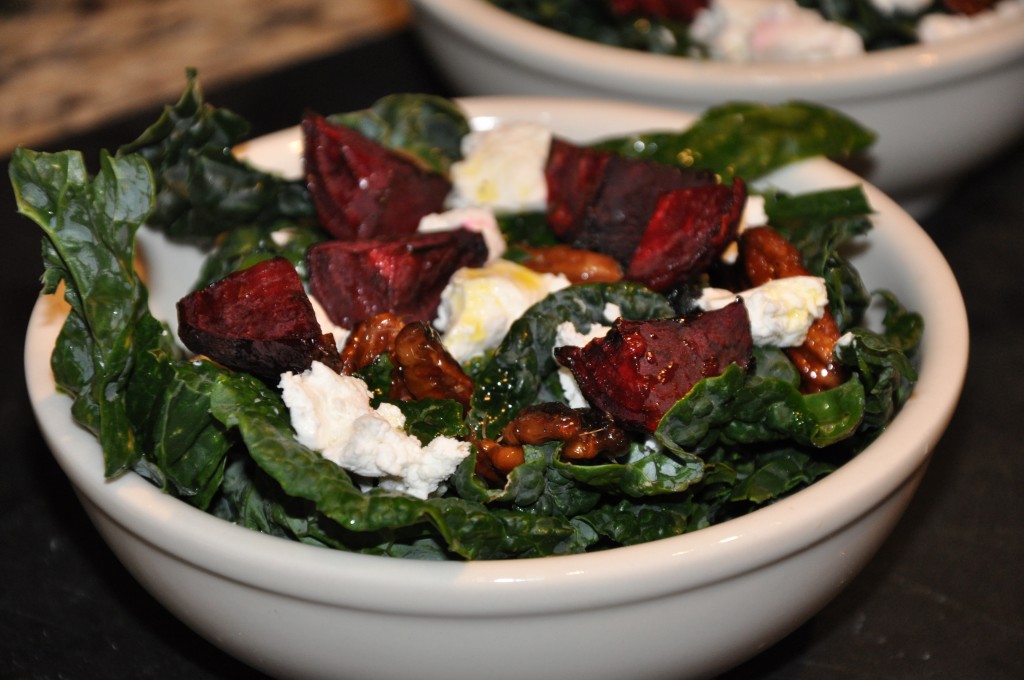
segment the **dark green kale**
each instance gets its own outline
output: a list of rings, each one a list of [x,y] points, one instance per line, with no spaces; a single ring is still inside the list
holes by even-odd
[[[492,4],[530,22],[579,38],[617,47],[662,54],[687,56],[698,47],[689,40],[687,27],[681,23],[655,18],[619,17],[612,13],[607,2],[591,0],[489,0]]]
[[[643,133],[606,140],[594,146],[628,156],[646,158],[673,165],[713,170],[727,183],[736,177],[751,181],[788,164],[815,156],[846,158],[865,150],[875,141],[875,134],[836,110],[806,102],[795,101],[776,105],[742,102],[730,103],[709,109],[690,127],[682,131]]]
[[[651,17],[619,17],[611,12],[609,0],[489,0],[492,4],[530,22],[579,38],[613,46],[654,53],[698,58],[707,57],[705,47],[689,39],[688,25]],[[861,36],[866,50],[871,51],[903,46],[918,43],[916,27],[924,14],[946,11],[940,1],[933,2],[916,11],[898,10],[892,13],[880,11],[870,0],[795,0],[800,6],[817,11],[826,19],[850,27]]]
[[[205,102],[194,70],[188,70],[186,90],[175,106],[166,106],[161,117],[136,140],[121,147],[116,154],[121,157],[137,154],[149,163],[156,179],[156,204],[147,224],[162,230],[172,239],[208,245],[221,233],[236,227],[276,222],[281,219],[303,223],[313,219],[314,213],[312,202],[302,182],[287,180],[255,168],[234,156],[233,148],[248,137],[250,127],[245,120],[227,110],[214,107]]]
[[[43,293],[55,293],[63,281],[65,297],[71,308],[50,358],[58,388],[73,398],[73,418],[97,436],[103,451],[106,476],[115,476],[132,469],[201,508],[207,506],[220,484],[224,457],[232,444],[224,430],[210,420],[207,408],[209,388],[219,377],[219,372],[181,359],[167,328],[149,313],[147,290],[135,270],[135,234],[152,210],[154,191],[149,165],[139,156],[114,157],[102,153],[96,178],[88,176],[82,156],[75,152],[48,154],[19,149],[12,158],[10,173],[20,212],[33,220],[43,231]]]
[[[327,117],[330,122],[347,126],[391,149],[401,151],[417,159],[428,168],[443,174],[447,173],[451,164],[461,158],[461,140],[470,130],[469,124],[460,108],[449,99],[433,95],[417,94],[396,94],[386,96],[375,102],[370,108],[355,112],[334,114]]]
[[[654,441],[635,440],[624,457],[581,464],[560,460],[558,443],[524,447],[525,463],[513,470],[503,488],[489,488],[474,474],[475,452],[461,464],[446,494],[425,500],[379,489],[366,492],[349,473],[296,441],[281,395],[255,378],[182,357],[164,325],[149,314],[147,290],[134,269],[136,230],[148,220],[179,239],[216,247],[202,274],[205,282],[277,254],[300,264],[306,246],[324,236],[308,219],[309,204],[301,185],[270,176],[233,159],[230,150],[246,131],[240,118],[205,105],[192,75],[183,98],[136,142],[100,159],[100,172],[91,179],[79,155],[17,151],[9,168],[21,211],[43,228],[44,292],[53,294],[61,283],[71,310],[51,356],[57,385],[73,399],[73,416],[100,439],[110,477],[132,469],[174,495],[242,526],[304,542],[372,554],[429,559],[485,559],[566,554],[642,542],[708,526],[779,498],[825,475],[878,433],[906,399],[915,378],[912,359],[921,334],[921,319],[884,291],[875,294],[886,309],[882,332],[859,328],[870,298],[842,251],[867,229],[869,208],[859,188],[803,196],[768,194],[767,209],[773,224],[799,247],[810,270],[825,277],[836,316],[851,336],[836,352],[857,376],[835,390],[802,396],[794,367],[778,349],[757,349],[756,369],[747,374],[735,367],[697,384],[663,419]],[[409,432],[424,442],[438,436],[494,436],[521,407],[552,397],[556,367],[551,353],[558,322],[570,321],[581,330],[603,322],[609,302],[631,320],[674,316],[667,299],[634,283],[578,285],[552,294],[518,319],[498,348],[472,365],[476,386],[468,415],[456,402],[428,400],[400,403]],[[711,112],[692,129],[638,140],[619,140],[609,146],[657,158],[676,158],[683,149],[720,164],[719,172],[764,172],[806,155],[861,148],[867,133],[841,122],[829,133],[833,114],[800,104],[766,111],[738,106]],[[449,101],[404,94],[339,119],[444,171],[458,156],[458,140],[468,128],[462,114]],[[386,354],[361,371],[378,404],[388,396],[392,366]],[[510,232],[528,232],[536,215],[506,225]],[[810,127],[792,145],[781,139],[802,126]]]

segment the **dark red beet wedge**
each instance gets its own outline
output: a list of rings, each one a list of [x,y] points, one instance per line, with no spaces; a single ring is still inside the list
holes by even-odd
[[[402,315],[412,321],[432,321],[444,289],[453,273],[461,267],[480,267],[487,259],[487,247],[481,234],[460,228],[456,230],[418,234],[396,239],[359,241],[326,241],[311,246],[306,255],[312,293],[323,306],[334,323],[346,328],[351,328],[374,315],[387,312]]]
[[[618,320],[604,338],[594,339],[583,347],[567,346],[556,348],[555,355],[559,363],[571,370],[583,394],[591,405],[611,415],[625,428],[640,431],[654,432],[663,415],[702,378],[718,375],[733,362],[747,370],[751,367],[753,345],[747,312],[742,302],[736,302],[720,310],[707,312],[688,318],[640,321]]]
[[[275,258],[234,273],[203,289],[192,292],[177,303],[179,336],[186,347],[231,369],[250,373],[276,386],[280,373],[305,371],[315,359],[339,371],[341,362],[332,335],[322,333],[300,278],[293,265],[285,258]]]
[[[605,166],[614,154],[584,148],[553,137],[545,170],[548,198],[547,220],[554,233],[563,241],[572,242],[581,227],[586,209],[595,201],[601,186]]]
[[[628,264],[662,196],[667,192],[686,187],[716,184],[715,175],[709,171],[686,169],[649,160],[623,157],[609,152],[580,147],[554,139],[546,168],[548,191],[548,221],[557,236],[578,248],[596,251],[611,256],[624,265]]]
[[[345,240],[383,238],[410,234],[416,231],[420,219],[427,214],[441,211],[451,183],[441,175],[422,168],[409,159],[383,146],[348,127],[331,123],[322,116],[310,113],[305,116],[302,122],[307,183],[320,221],[325,230],[337,238]]]
[[[746,198],[746,185],[737,178],[731,186],[715,185],[682,188],[663,195],[634,253],[627,269],[626,278],[639,282],[656,291],[665,291],[688,282],[695,275],[706,269],[736,237]]]
[[[620,17],[631,16],[651,17],[672,20],[687,24],[691,23],[699,11],[710,4],[710,0],[610,0],[610,6],[613,13]]]

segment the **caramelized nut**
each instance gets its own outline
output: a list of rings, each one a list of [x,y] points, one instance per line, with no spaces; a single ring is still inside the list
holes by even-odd
[[[374,316],[360,323],[352,330],[341,353],[343,373],[350,374],[371,364],[381,355],[392,352],[395,339],[406,323],[402,316],[390,313],[383,313]]]
[[[573,284],[593,282],[613,283],[623,279],[622,267],[614,258],[594,251],[574,248],[567,245],[554,245],[541,247],[519,246],[529,257],[520,263],[536,272],[562,274]]]
[[[522,446],[506,445],[500,444],[493,440],[483,439],[475,442],[477,451],[475,471],[477,475],[489,482],[496,484],[503,484],[512,470],[526,461]]]
[[[581,416],[572,408],[562,403],[552,402],[525,407],[504,428],[501,438],[503,442],[514,445],[537,445],[552,441],[563,441],[579,433],[582,428]]]
[[[412,322],[403,327],[395,338],[392,356],[395,366],[395,381],[414,398],[453,399],[468,409],[473,390],[473,382],[443,345],[436,331],[425,322]]]

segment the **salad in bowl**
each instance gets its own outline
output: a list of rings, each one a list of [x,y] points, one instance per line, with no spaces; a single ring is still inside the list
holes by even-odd
[[[1024,3],[1017,0],[600,0],[486,0],[497,7],[526,20],[578,38],[634,50],[706,60],[743,63],[758,62],[814,62],[855,57],[870,52],[910,45],[929,45],[984,30],[992,26],[1024,17]]]
[[[392,95],[363,111],[309,115],[275,144],[246,143],[244,120],[205,102],[193,73],[184,96],[136,140],[101,158],[93,176],[78,153],[16,152],[10,170],[20,210],[44,231],[44,294],[62,291],[69,307],[49,363],[76,422],[98,438],[108,479],[134,474],[190,505],[232,523],[293,541],[371,555],[438,560],[497,560],[598,552],[684,534],[748,514],[813,484],[856,456],[883,432],[912,393],[924,321],[887,290],[870,290],[847,255],[870,237],[872,206],[858,184],[794,194],[761,180],[808,157],[858,153],[873,135],[835,111],[803,103],[722,105],[681,126],[679,112],[647,130],[585,130],[587,101],[572,104],[580,128],[569,135],[536,119],[512,120],[467,112],[473,104],[423,95]],[[184,265],[160,268],[147,254],[166,251]]]

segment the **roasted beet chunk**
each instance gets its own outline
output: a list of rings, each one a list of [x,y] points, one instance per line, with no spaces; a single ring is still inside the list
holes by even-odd
[[[545,170],[548,193],[548,222],[555,234],[564,241],[571,242],[580,228],[587,207],[593,204],[601,187],[605,166],[614,155],[608,152],[601,152],[574,145],[558,138],[553,137]]]
[[[677,21],[688,24],[693,21],[699,11],[709,5],[709,0],[610,0],[611,11],[618,16],[635,16],[650,17]]]
[[[719,375],[728,365],[735,363],[745,369],[751,366],[752,340],[747,312],[742,302],[737,302],[717,311],[710,311],[688,318],[640,321],[618,320],[604,338],[594,339],[583,347],[564,346],[554,350],[557,361],[571,370],[583,394],[591,405],[609,414],[627,429],[653,432],[664,414],[702,378]]]
[[[574,146],[564,141],[554,140],[546,171],[549,201],[548,221],[557,236],[578,248],[592,250],[611,256],[624,265],[628,264],[648,225],[661,197],[666,193],[680,188],[715,184],[715,175],[709,171],[685,169],[648,160],[623,157],[612,153]]]
[[[250,373],[272,384],[276,384],[281,373],[305,371],[315,359],[337,370],[341,363],[332,335],[323,335],[300,278],[292,264],[284,258],[275,258],[234,273],[205,288],[191,293],[178,302],[179,337],[190,350],[235,370]]]
[[[659,200],[657,208],[629,264],[626,277],[644,284],[655,291],[665,291],[687,282],[696,274],[706,269],[736,237],[746,198],[746,188],[742,180],[736,179],[731,186],[709,185],[679,189],[666,194]]]
[[[399,236],[414,233],[422,216],[442,210],[444,201],[450,189],[450,182],[441,175],[422,168],[409,159],[384,147],[353,129],[331,123],[318,114],[306,114],[302,122],[307,183],[322,226],[336,238],[348,240]]]
[[[432,321],[444,289],[453,273],[460,267],[480,267],[487,259],[487,248],[481,234],[460,228],[455,230],[417,234],[397,239],[357,241],[326,241],[311,246],[306,255],[312,293],[323,306],[334,323],[349,329],[375,315],[386,312],[401,315],[411,321]]]

